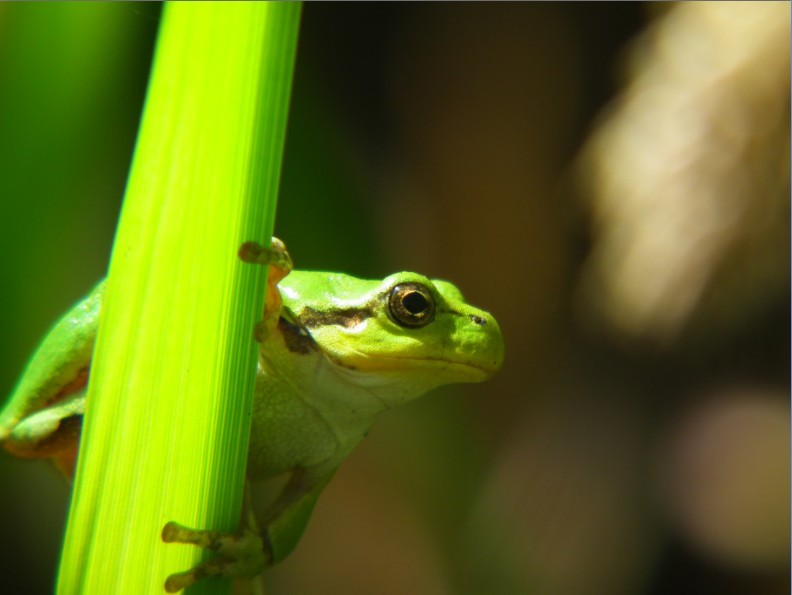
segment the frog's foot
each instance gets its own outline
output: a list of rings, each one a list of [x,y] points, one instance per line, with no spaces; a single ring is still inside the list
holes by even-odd
[[[276,284],[292,270],[293,266],[291,258],[284,243],[277,238],[273,237],[269,248],[266,247],[254,241],[244,242],[240,247],[238,253],[240,259],[247,263],[268,265],[270,268],[269,275],[274,273],[277,278],[274,283]]]
[[[224,533],[216,531],[194,530],[170,521],[163,527],[162,540],[167,543],[178,543],[191,544],[219,553],[217,557],[204,561],[187,571],[170,575],[165,582],[165,590],[170,593],[175,593],[206,577],[251,578],[261,573],[268,565],[269,556],[264,552],[264,541],[258,533],[248,529],[240,533]]]

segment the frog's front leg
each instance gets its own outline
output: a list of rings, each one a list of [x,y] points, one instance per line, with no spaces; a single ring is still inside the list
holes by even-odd
[[[282,306],[282,300],[280,292],[277,286],[280,281],[290,273],[293,268],[292,261],[284,243],[277,238],[273,237],[269,249],[253,241],[243,243],[239,250],[239,258],[247,263],[268,265],[268,270],[264,314],[263,320],[257,325],[255,333],[256,340],[261,343],[269,333],[273,331],[280,317]]]
[[[219,555],[203,562],[188,571],[170,575],[165,582],[165,590],[170,593],[175,593],[206,577],[251,578],[261,573],[268,565],[268,557],[261,535],[247,528],[238,534],[233,534],[211,531],[191,529],[170,521],[163,529],[162,538],[164,542],[192,544],[218,553]]]
[[[269,567],[287,557],[297,544],[306,526],[319,494],[330,479],[329,475],[318,482],[311,481],[303,470],[296,470],[274,504],[257,520],[252,511],[250,486],[246,485],[243,519],[244,528],[239,533],[225,533],[216,531],[196,530],[171,522],[165,525],[162,534],[163,542],[191,544],[219,553],[217,557],[204,561],[188,571],[171,575],[166,579],[165,588],[167,592],[177,592],[206,577],[222,577],[235,579],[255,577]]]

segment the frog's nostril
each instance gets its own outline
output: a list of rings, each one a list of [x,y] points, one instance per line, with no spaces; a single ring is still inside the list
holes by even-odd
[[[470,317],[473,323],[482,326],[486,325],[487,321],[483,318],[479,316],[475,315],[471,315]]]

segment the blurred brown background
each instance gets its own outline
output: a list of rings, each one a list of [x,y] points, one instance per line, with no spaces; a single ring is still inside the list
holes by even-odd
[[[587,3],[432,4],[308,3],[304,9],[277,234],[286,241],[298,266],[379,278],[399,268],[454,280],[470,301],[495,313],[506,335],[507,357],[502,374],[487,384],[445,389],[385,416],[328,487],[296,554],[266,576],[270,593],[497,594],[769,594],[789,592],[789,158],[789,3],[712,3],[679,4]],[[0,4],[0,255],[4,275],[0,303],[0,394],[8,394],[41,333],[106,270],[159,18],[157,4]],[[4,593],[51,593],[68,500],[68,487],[47,465],[0,457],[0,563]]]

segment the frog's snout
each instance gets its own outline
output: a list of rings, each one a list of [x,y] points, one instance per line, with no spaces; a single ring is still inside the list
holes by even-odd
[[[482,311],[469,314],[469,318],[473,323],[479,337],[474,342],[478,367],[486,374],[487,379],[499,371],[502,366],[504,357],[504,344],[502,332],[495,318],[488,313]]]

